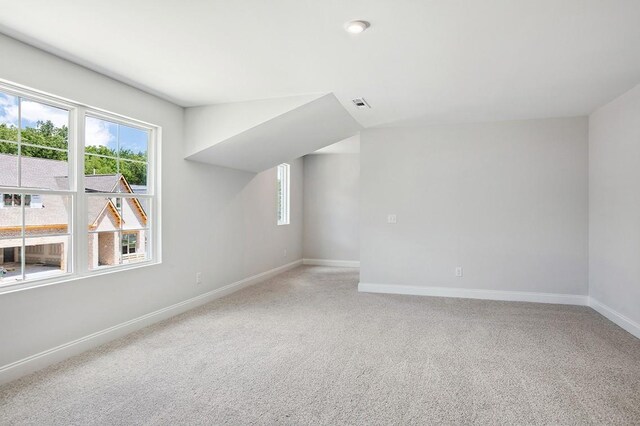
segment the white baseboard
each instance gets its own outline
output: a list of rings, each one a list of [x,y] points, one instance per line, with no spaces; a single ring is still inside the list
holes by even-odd
[[[589,298],[585,295],[578,295],[547,293],[508,291],[457,288],[435,287],[425,287],[401,285],[378,284],[366,283],[361,282],[358,286],[358,291],[362,292],[429,296],[478,299],[489,300],[529,302],[588,306]]]
[[[302,259],[244,279],[164,308],[125,322],[44,351],[0,367],[0,384],[6,383],[83,352],[138,330],[155,323],[187,311],[216,299],[232,293],[241,289],[261,282],[302,264]]]
[[[6,383],[123,336],[155,323],[174,316],[244,288],[258,283],[303,264],[311,265],[359,267],[359,262],[312,259],[302,259],[247,278],[139,317],[30,356],[0,367],[0,384]],[[628,318],[589,296],[545,293],[485,290],[436,287],[423,287],[365,283],[359,283],[358,290],[362,292],[464,298],[507,301],[515,301],[590,306],[596,311],[636,337],[640,338],[640,324]]]
[[[319,259],[307,259],[303,259],[303,264],[306,265],[327,266],[334,267],[347,267],[360,268],[360,261],[337,260]]]
[[[640,324],[619,313],[611,308],[603,304],[591,296],[589,306],[602,315],[631,334],[640,339]]]

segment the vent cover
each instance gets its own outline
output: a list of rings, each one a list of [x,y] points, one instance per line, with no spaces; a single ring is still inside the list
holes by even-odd
[[[357,108],[362,109],[370,109],[371,107],[364,98],[356,98],[351,101],[356,105]]]

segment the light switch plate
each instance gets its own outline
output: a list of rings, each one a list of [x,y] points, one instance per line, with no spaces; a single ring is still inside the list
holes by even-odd
[[[388,223],[391,224],[396,224],[397,222],[397,218],[396,214],[389,214],[388,217]]]

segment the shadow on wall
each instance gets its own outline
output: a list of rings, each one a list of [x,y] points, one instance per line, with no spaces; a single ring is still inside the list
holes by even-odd
[[[163,213],[163,239],[175,241],[186,240],[179,234],[188,235],[193,244],[187,244],[178,250],[171,249],[173,258],[165,260],[178,270],[184,265],[195,262],[200,265],[205,276],[207,270],[241,271],[240,276],[250,275],[273,268],[272,263],[278,261],[289,262],[300,258],[301,241],[302,179],[302,158],[287,162],[291,165],[292,226],[278,227],[276,215],[276,187],[277,179],[275,167],[259,174],[179,159],[181,171],[174,180],[165,175],[163,193],[179,194],[179,200],[163,198],[163,212],[175,210],[166,208],[168,203],[180,203],[180,209],[187,210],[181,216],[188,217],[188,221],[180,223],[169,215]],[[223,274],[211,278],[224,282],[237,280],[238,276]],[[204,188],[194,195],[193,187]],[[279,253],[288,248],[288,257]],[[197,271],[181,272],[189,276]],[[265,250],[272,252],[268,257],[263,254]]]

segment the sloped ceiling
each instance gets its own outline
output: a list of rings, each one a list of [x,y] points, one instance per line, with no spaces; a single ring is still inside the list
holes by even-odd
[[[640,0],[408,0],[402,1],[380,0],[191,0],[187,1],[111,0],[1,1],[0,32],[172,101],[184,107],[252,102],[257,99],[279,99],[314,93],[332,93],[363,127],[410,126],[447,122],[474,122],[586,115],[640,83]],[[283,137],[285,122],[291,124],[289,112],[269,123],[256,126],[269,132],[262,134],[249,122],[242,131],[230,129],[224,143],[211,145],[214,151],[186,150],[192,158],[258,168],[258,164],[244,164],[240,151],[232,155],[228,142],[240,138],[243,145],[263,149],[268,139],[301,142]],[[344,32],[344,23],[354,19],[368,20],[372,27],[358,36]],[[365,96],[372,109],[355,109],[350,99]],[[310,135],[323,124],[313,121],[305,134]],[[290,129],[299,137],[303,126],[298,123]],[[285,156],[279,144],[273,159]],[[242,138],[256,137],[254,145]]]
[[[216,105],[208,107],[187,108],[185,114],[187,159],[200,162],[257,173],[289,160],[305,155],[359,133],[362,127],[344,108],[333,94],[325,94],[270,100]]]
[[[363,126],[522,119],[585,115],[640,83],[640,1],[636,0],[291,0],[191,0],[187,1],[129,0],[64,0],[48,1],[1,1],[0,28],[1,32],[171,100],[185,107],[276,98],[312,93],[333,93]],[[369,20],[371,27],[359,36],[345,33],[343,23],[355,19]],[[354,109],[350,99],[364,96],[373,108],[369,110]]]
[[[353,136],[336,143],[320,149],[311,153],[312,155],[335,154],[360,154],[360,134]]]

